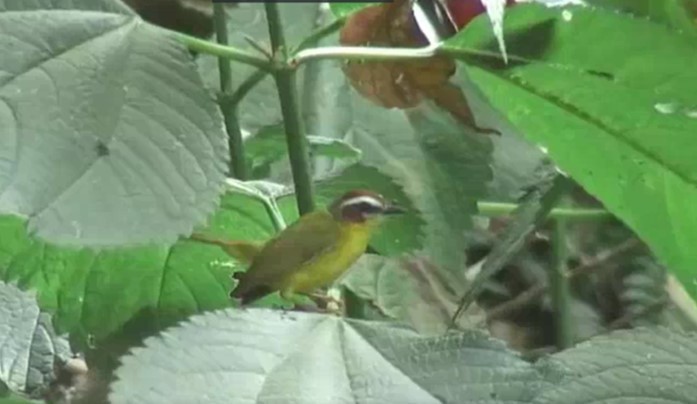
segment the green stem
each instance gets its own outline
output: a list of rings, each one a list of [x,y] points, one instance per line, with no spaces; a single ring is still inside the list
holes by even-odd
[[[207,54],[232,60],[254,66],[263,70],[270,71],[274,69],[273,63],[252,53],[230,46],[223,45],[184,34],[175,31],[171,31],[172,35],[180,42],[186,46],[191,50]]]
[[[570,289],[567,264],[569,255],[566,237],[567,224],[566,220],[559,218],[554,221],[553,227],[552,244],[554,261],[549,273],[550,290],[555,317],[556,340],[558,349],[565,349],[572,346],[574,336],[571,312],[571,302]]]
[[[269,36],[274,55],[278,52],[285,56],[287,53],[287,49],[285,49],[285,39],[278,4],[273,2],[264,2],[268,26]]]
[[[230,152],[231,166],[231,175],[235,178],[242,180],[247,180],[248,178],[246,156],[245,158],[244,143],[242,137],[242,132],[240,127],[236,105],[223,98],[221,104],[221,108],[223,112],[225,124],[228,136],[228,143]]]
[[[437,46],[431,46],[420,48],[373,47],[355,46],[348,47],[340,46],[332,46],[307,49],[297,52],[288,63],[291,68],[297,68],[298,66],[311,60],[328,59],[359,60],[363,61],[408,60],[429,58],[434,56],[437,52]]]
[[[235,92],[231,96],[229,101],[233,105],[237,106],[248,93],[268,75],[268,72],[261,70],[257,70],[248,77],[240,84]]]
[[[230,153],[230,174],[235,178],[243,180],[247,179],[245,156],[241,130],[235,105],[227,101],[226,98],[231,91],[232,85],[232,72],[230,63],[230,59],[220,56],[218,60],[220,79],[220,90],[223,95],[221,99],[221,109],[224,116],[225,124],[228,136],[228,141]],[[214,9],[214,19],[216,39],[220,45],[228,46],[228,35],[226,23],[226,16],[223,4],[217,3],[213,5]]]
[[[313,187],[310,172],[308,151],[304,123],[301,116],[299,105],[296,77],[296,72],[292,70],[281,69],[273,72],[278,91],[284,125],[289,156],[295,189],[297,205],[299,214],[303,215],[314,210]],[[277,3],[265,3],[270,38],[275,57],[281,57],[285,59],[286,53],[282,27]]]
[[[611,213],[603,209],[575,208],[556,208],[551,210],[549,217],[553,219],[560,218],[577,221],[598,220],[603,220],[610,219],[614,217]],[[511,203],[489,202],[480,201],[478,204],[479,214],[488,217],[496,217],[505,216],[513,212],[519,205]]]

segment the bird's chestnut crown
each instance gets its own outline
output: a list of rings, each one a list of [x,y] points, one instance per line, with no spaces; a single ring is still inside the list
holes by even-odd
[[[380,194],[367,190],[353,190],[346,193],[332,204],[330,210],[337,220],[347,221],[357,223],[363,222],[383,215],[404,213],[404,209],[394,204],[387,202]]]

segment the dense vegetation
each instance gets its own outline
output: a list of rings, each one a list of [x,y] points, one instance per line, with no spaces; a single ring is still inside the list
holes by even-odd
[[[466,403],[696,402],[697,390],[697,158],[697,0],[587,0],[588,5],[515,4],[498,13],[461,15],[459,31],[438,46],[429,46],[402,0],[387,4],[212,4],[203,0],[0,0],[0,307],[0,402],[225,403]],[[370,188],[408,208],[407,215],[385,223],[362,258],[329,293],[342,298],[344,315],[300,312],[276,293],[242,310],[229,297],[233,272],[246,269],[218,247],[188,239],[193,231],[226,240],[267,240],[299,217],[352,188]]]

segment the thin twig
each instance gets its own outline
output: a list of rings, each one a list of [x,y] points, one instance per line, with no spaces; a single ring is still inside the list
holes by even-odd
[[[616,246],[601,253],[584,263],[567,272],[570,279],[574,279],[582,275],[589,274],[614,260],[643,245],[643,244],[638,238],[631,238]],[[548,289],[548,284],[539,284],[531,287],[519,294],[514,298],[496,306],[486,312],[489,320],[499,319],[508,316],[521,308],[542,297]]]
[[[549,219],[563,218],[567,220],[583,221],[594,220],[604,220],[613,218],[615,216],[605,209],[579,208],[567,207],[569,208],[553,208],[549,215]],[[478,214],[487,217],[498,217],[507,215],[515,211],[519,205],[514,203],[493,202],[481,201],[478,204]]]
[[[251,65],[263,70],[270,71],[274,70],[274,65],[270,61],[250,52],[227,45],[223,45],[174,31],[170,31],[173,36],[181,43],[188,47],[191,50],[219,57],[223,57],[235,61]]]
[[[220,88],[222,95],[220,105],[224,118],[227,133],[230,156],[230,175],[236,178],[243,180],[247,178],[245,155],[241,129],[238,121],[236,105],[227,102],[226,97],[231,92],[232,84],[231,59],[219,55],[218,61],[220,80]],[[228,36],[225,10],[223,4],[217,3],[213,5],[214,9],[214,19],[216,35],[216,39],[218,43],[224,46],[228,46]]]

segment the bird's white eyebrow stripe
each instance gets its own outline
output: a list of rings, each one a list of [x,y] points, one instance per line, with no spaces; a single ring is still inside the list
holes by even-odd
[[[357,196],[359,197],[354,197],[347,200],[341,203],[340,207],[343,208],[349,205],[351,205],[363,203],[367,203],[377,208],[383,208],[382,202],[371,196]]]

